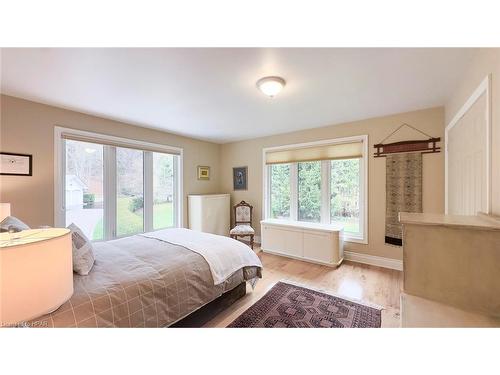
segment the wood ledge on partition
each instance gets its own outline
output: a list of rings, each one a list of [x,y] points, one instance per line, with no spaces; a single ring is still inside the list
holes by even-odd
[[[440,226],[465,229],[486,230],[500,231],[500,216],[493,215],[482,213],[478,213],[478,215],[473,215],[469,216],[463,215],[451,215],[428,213],[413,213],[399,212],[399,222],[404,225],[415,225]]]

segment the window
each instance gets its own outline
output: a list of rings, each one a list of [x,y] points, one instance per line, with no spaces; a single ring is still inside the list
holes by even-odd
[[[178,173],[182,159],[182,150],[168,146],[158,145],[56,127],[56,137],[60,139],[56,144],[56,163],[58,171],[55,183],[62,188],[56,190],[56,225],[68,225],[75,222],[91,240],[100,240],[111,239],[169,227],[180,226],[181,220],[181,203],[180,199],[181,183]]]
[[[315,222],[319,223],[321,219],[321,161],[317,161],[313,162],[299,162],[297,166],[298,168],[298,221]]]
[[[330,222],[343,224],[345,232],[352,233],[360,235],[360,174],[360,159],[348,159],[346,160],[334,160],[330,162],[330,166],[331,170],[330,175]]]
[[[271,217],[278,219],[290,219],[290,205],[291,201],[290,190],[290,175],[291,171],[290,164],[278,164],[270,166],[270,199]]]
[[[266,217],[276,219],[326,224],[338,224],[344,226],[344,238],[348,241],[354,241],[366,243],[366,190],[365,185],[367,170],[366,152],[367,136],[360,136],[335,140],[273,148],[264,150],[266,167],[264,172],[267,176],[268,182],[264,197],[266,208]]]

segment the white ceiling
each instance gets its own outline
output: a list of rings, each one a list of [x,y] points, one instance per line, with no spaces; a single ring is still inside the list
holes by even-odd
[[[221,143],[323,126],[401,112],[443,105],[451,93],[475,51],[471,49],[430,48],[420,49],[371,48],[281,49],[196,48],[192,49],[167,48],[147,49],[119,48],[88,49],[82,48],[30,48],[26,49],[2,49],[1,93],[134,124]],[[255,83],[260,77],[279,74],[288,82],[285,88],[274,100],[264,96],[256,87]]]

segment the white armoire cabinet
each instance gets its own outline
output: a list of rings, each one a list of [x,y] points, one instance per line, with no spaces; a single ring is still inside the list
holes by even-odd
[[[230,226],[230,194],[210,194],[206,195],[188,195],[188,209],[189,229],[226,236],[229,234]]]

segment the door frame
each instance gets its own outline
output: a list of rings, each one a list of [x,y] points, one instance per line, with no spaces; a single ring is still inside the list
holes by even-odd
[[[487,214],[491,214],[491,196],[492,192],[491,175],[492,156],[491,143],[492,122],[491,107],[491,73],[483,79],[483,80],[445,128],[445,214],[448,214],[449,199],[448,188],[449,181],[448,180],[448,133],[465,115],[481,96],[485,93],[486,99],[486,111],[485,115],[486,121],[486,183],[487,188],[486,195],[486,200]]]

